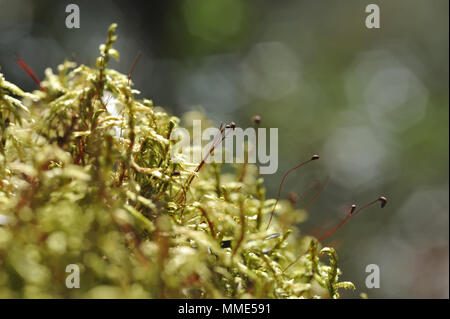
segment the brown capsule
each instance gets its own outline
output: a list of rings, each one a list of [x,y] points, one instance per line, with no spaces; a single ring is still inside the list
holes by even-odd
[[[382,208],[386,205],[388,200],[387,199],[386,197],[382,196],[377,199],[380,201],[381,201],[381,208]]]
[[[354,203],[351,207],[349,214],[353,214],[356,208],[356,206]]]
[[[291,191],[287,194],[288,200],[292,203],[290,204],[295,205],[299,199],[299,197],[296,193]]]
[[[231,122],[231,123],[225,126],[225,128],[229,129],[230,128],[234,130],[236,126],[235,122]]]
[[[261,117],[260,115],[256,115],[252,117],[252,120],[254,123],[259,125],[261,121]]]
[[[321,157],[320,156],[316,154],[312,156],[311,159],[312,160],[317,160]]]

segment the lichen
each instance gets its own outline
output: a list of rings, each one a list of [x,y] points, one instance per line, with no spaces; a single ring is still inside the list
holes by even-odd
[[[28,94],[0,76],[0,212],[9,221],[0,227],[0,298],[306,298],[339,297],[338,288],[354,288],[352,283],[338,281],[339,273],[336,252],[331,248],[319,249],[317,239],[301,234],[298,225],[305,217],[306,212],[295,208],[291,202],[282,199],[278,202],[270,228],[265,228],[276,201],[267,198],[262,179],[253,164],[235,164],[231,173],[223,173],[221,163],[206,164],[199,170],[198,164],[186,162],[174,163],[169,153],[174,144],[170,137],[172,130],[180,125],[180,119],[171,115],[148,99],[139,99],[129,76],[107,67],[110,58],[119,59],[119,53],[112,47],[117,38],[115,23],[109,29],[106,43],[100,46],[100,55],[94,68],[66,60],[59,66],[56,74],[49,68],[39,90]],[[80,288],[66,288],[66,267],[69,263],[80,266]],[[319,260],[320,253],[330,256],[329,266]],[[190,113],[188,117],[205,115]]]

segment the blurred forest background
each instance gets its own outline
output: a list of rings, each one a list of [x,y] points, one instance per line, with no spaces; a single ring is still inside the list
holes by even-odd
[[[447,0],[349,1],[246,1],[242,0],[130,1],[74,1],[81,10],[81,29],[66,29],[65,24],[67,1],[0,0],[0,67],[6,78],[27,90],[36,90],[35,84],[15,62],[15,53],[19,54],[42,79],[46,67],[54,68],[65,58],[74,57],[80,63],[93,65],[98,52],[98,45],[104,42],[107,28],[113,22],[117,22],[119,39],[115,46],[121,53],[121,62],[109,65],[127,74],[138,51],[143,53],[133,76],[136,88],[177,117],[192,109],[202,109],[216,123],[234,121],[243,128],[250,126],[252,115],[262,115],[262,127],[279,127],[279,171],[264,178],[270,196],[275,198],[282,175],[287,169],[317,153],[321,155],[321,160],[290,175],[283,188],[283,198],[290,190],[300,194],[299,207],[309,206],[315,188],[329,177],[329,185],[308,210],[309,218],[301,227],[304,233],[319,236],[338,223],[351,203],[363,204],[381,195],[389,196],[389,203],[383,210],[372,208],[353,219],[325,243],[338,249],[344,280],[352,280],[357,286],[357,292],[345,292],[344,297],[359,298],[359,292],[367,292],[370,298],[449,298],[449,65],[449,4]],[[365,28],[365,6],[375,2],[381,7],[381,29]],[[367,264],[378,264],[381,271],[380,289],[365,288],[366,269]]]

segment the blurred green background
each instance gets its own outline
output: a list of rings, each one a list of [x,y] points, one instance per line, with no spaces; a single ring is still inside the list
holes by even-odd
[[[449,298],[449,118],[448,82],[449,72],[449,9],[447,0],[349,1],[253,1],[231,0],[149,1],[62,1],[0,0],[0,67],[6,78],[27,90],[35,89],[35,83],[15,64],[15,54],[19,54],[42,78],[46,67],[54,68],[65,58],[73,57],[80,63],[93,65],[98,52],[98,45],[104,42],[107,27],[113,22],[119,23],[117,48],[121,53],[121,61],[110,65],[127,74],[138,51],[143,53],[132,79],[141,93],[177,116],[200,106],[216,123],[234,121],[243,128],[252,125],[250,118],[256,114],[262,115],[262,127],[279,127],[279,171],[264,178],[270,195],[275,198],[281,178],[286,170],[315,153],[321,154],[321,160],[290,175],[283,189],[283,198],[290,190],[300,194],[299,207],[309,206],[316,185],[330,178],[328,186],[309,209],[309,220],[300,227],[305,233],[320,236],[340,221],[351,203],[363,204],[381,195],[389,196],[389,205],[384,209],[372,208],[353,219],[325,243],[338,248],[344,280],[352,280],[357,286],[357,292],[345,293],[344,298],[358,298],[360,292],[367,292],[370,298]],[[381,29],[365,28],[365,6],[376,2],[381,8]],[[81,29],[65,28],[65,7],[70,3],[78,3],[81,13]],[[365,285],[367,264],[378,264],[381,272],[380,289],[368,289]]]

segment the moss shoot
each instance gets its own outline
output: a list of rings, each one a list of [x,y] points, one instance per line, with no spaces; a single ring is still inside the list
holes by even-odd
[[[106,42],[100,46],[100,55],[94,68],[67,60],[58,66],[56,73],[47,68],[40,89],[29,94],[0,76],[0,218],[0,298],[339,298],[339,288],[355,288],[351,282],[339,282],[338,258],[333,248],[321,248],[318,240],[301,234],[298,224],[305,219],[306,211],[297,209],[289,200],[279,200],[268,230],[267,223],[276,201],[267,197],[255,165],[235,164],[232,173],[222,172],[222,165],[218,163],[205,164],[200,171],[197,164],[186,162],[174,163],[169,153],[175,142],[170,140],[171,131],[182,122],[145,98],[140,100],[129,76],[108,68],[110,58],[119,60],[119,54],[114,48],[117,27],[114,23],[109,29]],[[70,289],[66,286],[66,267],[72,263],[80,268],[80,288]],[[204,115],[191,112],[185,118],[200,117]]]

